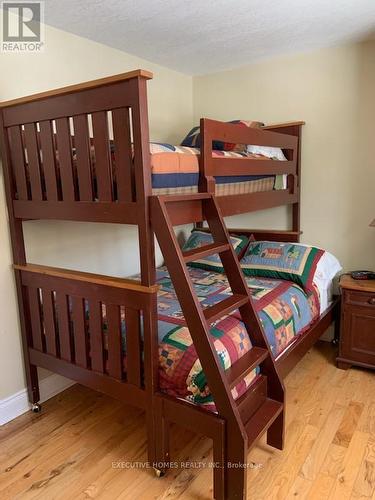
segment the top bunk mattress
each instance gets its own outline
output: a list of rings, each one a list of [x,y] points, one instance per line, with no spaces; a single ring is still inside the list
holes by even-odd
[[[150,143],[150,154],[152,189],[154,195],[177,194],[189,194],[198,192],[200,149],[159,143]],[[251,193],[262,191],[269,191],[286,188],[286,175],[246,175],[242,176],[215,176],[216,186],[216,196]],[[269,160],[269,158],[260,154],[213,150],[212,155],[217,158],[221,157],[245,159]],[[90,175],[93,198],[98,199],[98,185],[96,173],[96,162],[94,145],[90,146],[89,162]],[[116,166],[116,151],[114,143],[111,143],[110,156],[113,192],[117,193]],[[73,173],[75,185],[78,185],[79,174],[78,169],[77,150],[72,146]],[[44,170],[42,150],[40,153],[40,173],[43,198],[46,194],[46,176]],[[60,171],[58,150],[55,149],[55,158],[58,189],[62,190],[62,175]],[[25,148],[26,178],[29,193],[31,191],[31,174],[28,162],[27,150]]]
[[[176,146],[164,143],[150,143],[152,184],[153,194],[188,194],[198,192],[200,148],[181,146]],[[215,176],[216,186],[216,196],[251,193],[262,191],[270,191],[274,189],[286,189],[286,176],[280,175],[275,176],[263,175],[246,175],[242,176]],[[260,154],[240,152],[213,150],[212,156],[216,158],[229,158],[265,160],[269,160],[269,158]]]

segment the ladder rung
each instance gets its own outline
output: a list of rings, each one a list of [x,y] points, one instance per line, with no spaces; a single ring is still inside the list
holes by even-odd
[[[159,200],[160,200],[165,203],[169,203],[182,202],[199,200],[212,198],[212,195],[208,193],[192,193],[194,194],[180,195],[160,195],[158,196]]]
[[[250,385],[245,393],[239,398],[235,402],[243,422],[247,422],[251,417],[265,401],[267,397],[267,377],[261,374],[259,374],[254,382]]]
[[[230,248],[229,243],[221,244],[213,243],[211,244],[205,245],[201,247],[196,248],[183,252],[183,255],[185,262],[189,262],[203,258],[207,256],[216,254],[217,253],[221,253],[229,250]]]
[[[283,403],[267,398],[265,401],[245,424],[245,428],[248,438],[249,447],[251,447],[273,423],[283,410]]]
[[[267,358],[269,354],[268,350],[263,348],[257,347],[253,347],[243,356],[236,361],[229,369],[225,371],[226,376],[231,389],[234,387],[255,368],[263,362]]]
[[[248,295],[234,294],[214,305],[203,310],[204,315],[207,321],[211,323],[235,310],[249,302]]]

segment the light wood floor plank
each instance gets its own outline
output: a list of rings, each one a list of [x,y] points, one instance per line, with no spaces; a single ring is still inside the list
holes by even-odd
[[[147,462],[145,417],[141,412],[80,386],[73,386],[63,393],[45,403],[41,414],[27,414],[0,428],[0,500],[74,500],[78,499],[123,500],[207,500],[212,498],[212,472],[209,465],[212,460],[212,441],[176,427],[172,429],[171,460],[178,462],[192,462],[200,467],[170,470],[164,478],[156,478],[153,470],[140,468],[118,468],[113,464]],[[371,372],[354,368],[346,371],[338,370],[334,363],[335,351],[329,343],[319,343],[305,357],[287,378],[286,445],[282,452],[266,445],[264,436],[247,458],[257,466],[248,470],[248,498],[252,500],[329,499],[375,499],[375,376]]]

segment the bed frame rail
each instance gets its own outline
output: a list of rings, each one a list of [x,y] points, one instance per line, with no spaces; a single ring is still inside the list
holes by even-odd
[[[289,204],[296,204],[299,200],[299,188],[298,175],[299,153],[298,149],[299,141],[298,135],[285,134],[257,128],[243,127],[229,123],[203,118],[200,123],[200,128],[202,136],[202,146],[200,162],[200,182],[199,191],[215,194],[215,176],[271,175],[286,174],[288,179],[286,189],[263,192],[235,195],[221,196],[217,198],[222,214],[226,216]],[[288,161],[266,160],[239,158],[217,158],[212,156],[212,144],[214,140],[237,144],[249,144],[282,148]]]
[[[157,336],[150,340],[150,314],[153,309],[158,289],[157,285],[147,287],[134,280],[128,280],[37,265],[14,265],[16,272],[20,274],[27,338],[27,346],[31,359],[39,366],[47,368],[60,368],[60,373],[77,381],[89,379],[88,375],[96,375],[90,378],[94,389],[99,389],[103,386],[123,384],[129,386],[118,391],[120,395],[127,391],[132,402],[144,407],[145,397],[142,393],[145,386],[144,374],[151,374],[143,365],[143,345],[141,323],[144,322],[145,336],[145,349],[155,348],[153,353],[147,352],[147,361],[151,355],[157,356]],[[124,358],[124,345],[122,334],[126,336],[126,358]]]

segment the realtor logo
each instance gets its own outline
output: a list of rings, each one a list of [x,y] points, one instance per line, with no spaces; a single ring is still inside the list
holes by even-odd
[[[1,50],[4,52],[41,52],[44,45],[42,23],[43,23],[44,7],[43,2],[34,2],[28,1],[22,2],[10,1],[1,3],[2,11],[2,37]]]

